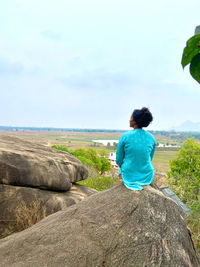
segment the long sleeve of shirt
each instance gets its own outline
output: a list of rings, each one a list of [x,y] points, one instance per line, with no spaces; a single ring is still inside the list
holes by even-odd
[[[153,148],[150,155],[151,159],[152,161],[155,153],[156,143],[154,143]]]
[[[142,185],[147,185],[152,183],[154,176],[154,168],[152,163],[153,155],[154,157],[156,143],[154,138],[152,134],[142,129],[137,129],[125,133],[122,135],[119,141],[116,156],[116,164],[120,167],[119,174],[121,174],[125,186],[132,190],[141,190],[143,189]]]
[[[122,165],[124,158],[125,153],[124,150],[124,136],[122,135],[119,141],[117,148],[116,158],[116,162],[119,167]]]

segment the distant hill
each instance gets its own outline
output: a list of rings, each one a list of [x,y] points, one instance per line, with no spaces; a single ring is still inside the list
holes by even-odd
[[[195,122],[197,123],[188,120],[188,121],[183,122],[181,125],[173,127],[172,129],[171,127],[171,130],[185,132],[200,132],[200,122]]]

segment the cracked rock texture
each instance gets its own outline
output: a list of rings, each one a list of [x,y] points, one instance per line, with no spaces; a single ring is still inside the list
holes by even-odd
[[[39,267],[43,266],[76,267],[117,267],[166,266],[195,267],[199,266],[198,258],[194,249],[190,234],[188,230],[182,209],[170,199],[166,197],[158,190],[150,186],[146,186],[144,190],[140,191],[131,191],[124,187],[122,183],[99,193],[95,194],[80,202],[63,210],[49,216],[28,229],[0,240],[0,266],[5,267]]]

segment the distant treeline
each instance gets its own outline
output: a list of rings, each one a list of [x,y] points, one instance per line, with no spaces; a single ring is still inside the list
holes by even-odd
[[[187,139],[191,139],[189,138],[200,140],[200,132],[183,132],[167,131],[149,131],[154,135],[159,135],[159,134],[163,136],[167,136],[165,137],[170,138],[174,140],[175,139],[177,141],[182,142],[186,140]]]
[[[41,127],[24,127],[4,126],[0,126],[0,130],[19,131],[63,131],[70,132],[68,131],[75,132],[112,132],[110,133],[116,132],[120,132],[122,133],[128,130],[105,129],[92,129],[72,128],[61,128]],[[200,132],[184,132],[166,131],[152,131],[154,130],[150,131],[153,135],[160,135],[168,137],[172,139],[175,139],[180,142],[185,140],[189,138],[194,138],[198,140],[200,140]]]
[[[0,130],[18,131],[60,131],[83,132],[125,132],[125,130],[105,129],[91,129],[73,128],[58,128],[40,127],[23,127],[5,126],[0,126]]]

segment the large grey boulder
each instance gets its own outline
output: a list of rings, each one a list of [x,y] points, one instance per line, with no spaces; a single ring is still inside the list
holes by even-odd
[[[21,232],[0,240],[0,267],[53,267],[57,266],[62,267],[127,267],[131,266],[138,267],[144,266],[193,267],[197,267],[199,264],[186,223],[182,209],[170,199],[166,197],[159,190],[147,185],[143,191],[131,191],[124,187],[122,183],[118,185],[96,194],[66,209],[49,216],[30,228]]]
[[[96,190],[77,184],[73,184],[70,191],[64,192],[57,192],[46,190],[42,190],[35,188],[6,185],[0,184],[0,238],[4,237],[18,231],[24,230],[45,217],[51,214],[68,207],[81,201],[91,195],[97,192]]]
[[[15,137],[4,136],[0,136],[0,184],[35,187],[58,191],[67,191],[71,188],[71,183],[82,180],[87,178],[88,172],[81,162],[70,154],[37,144],[25,141]]]

